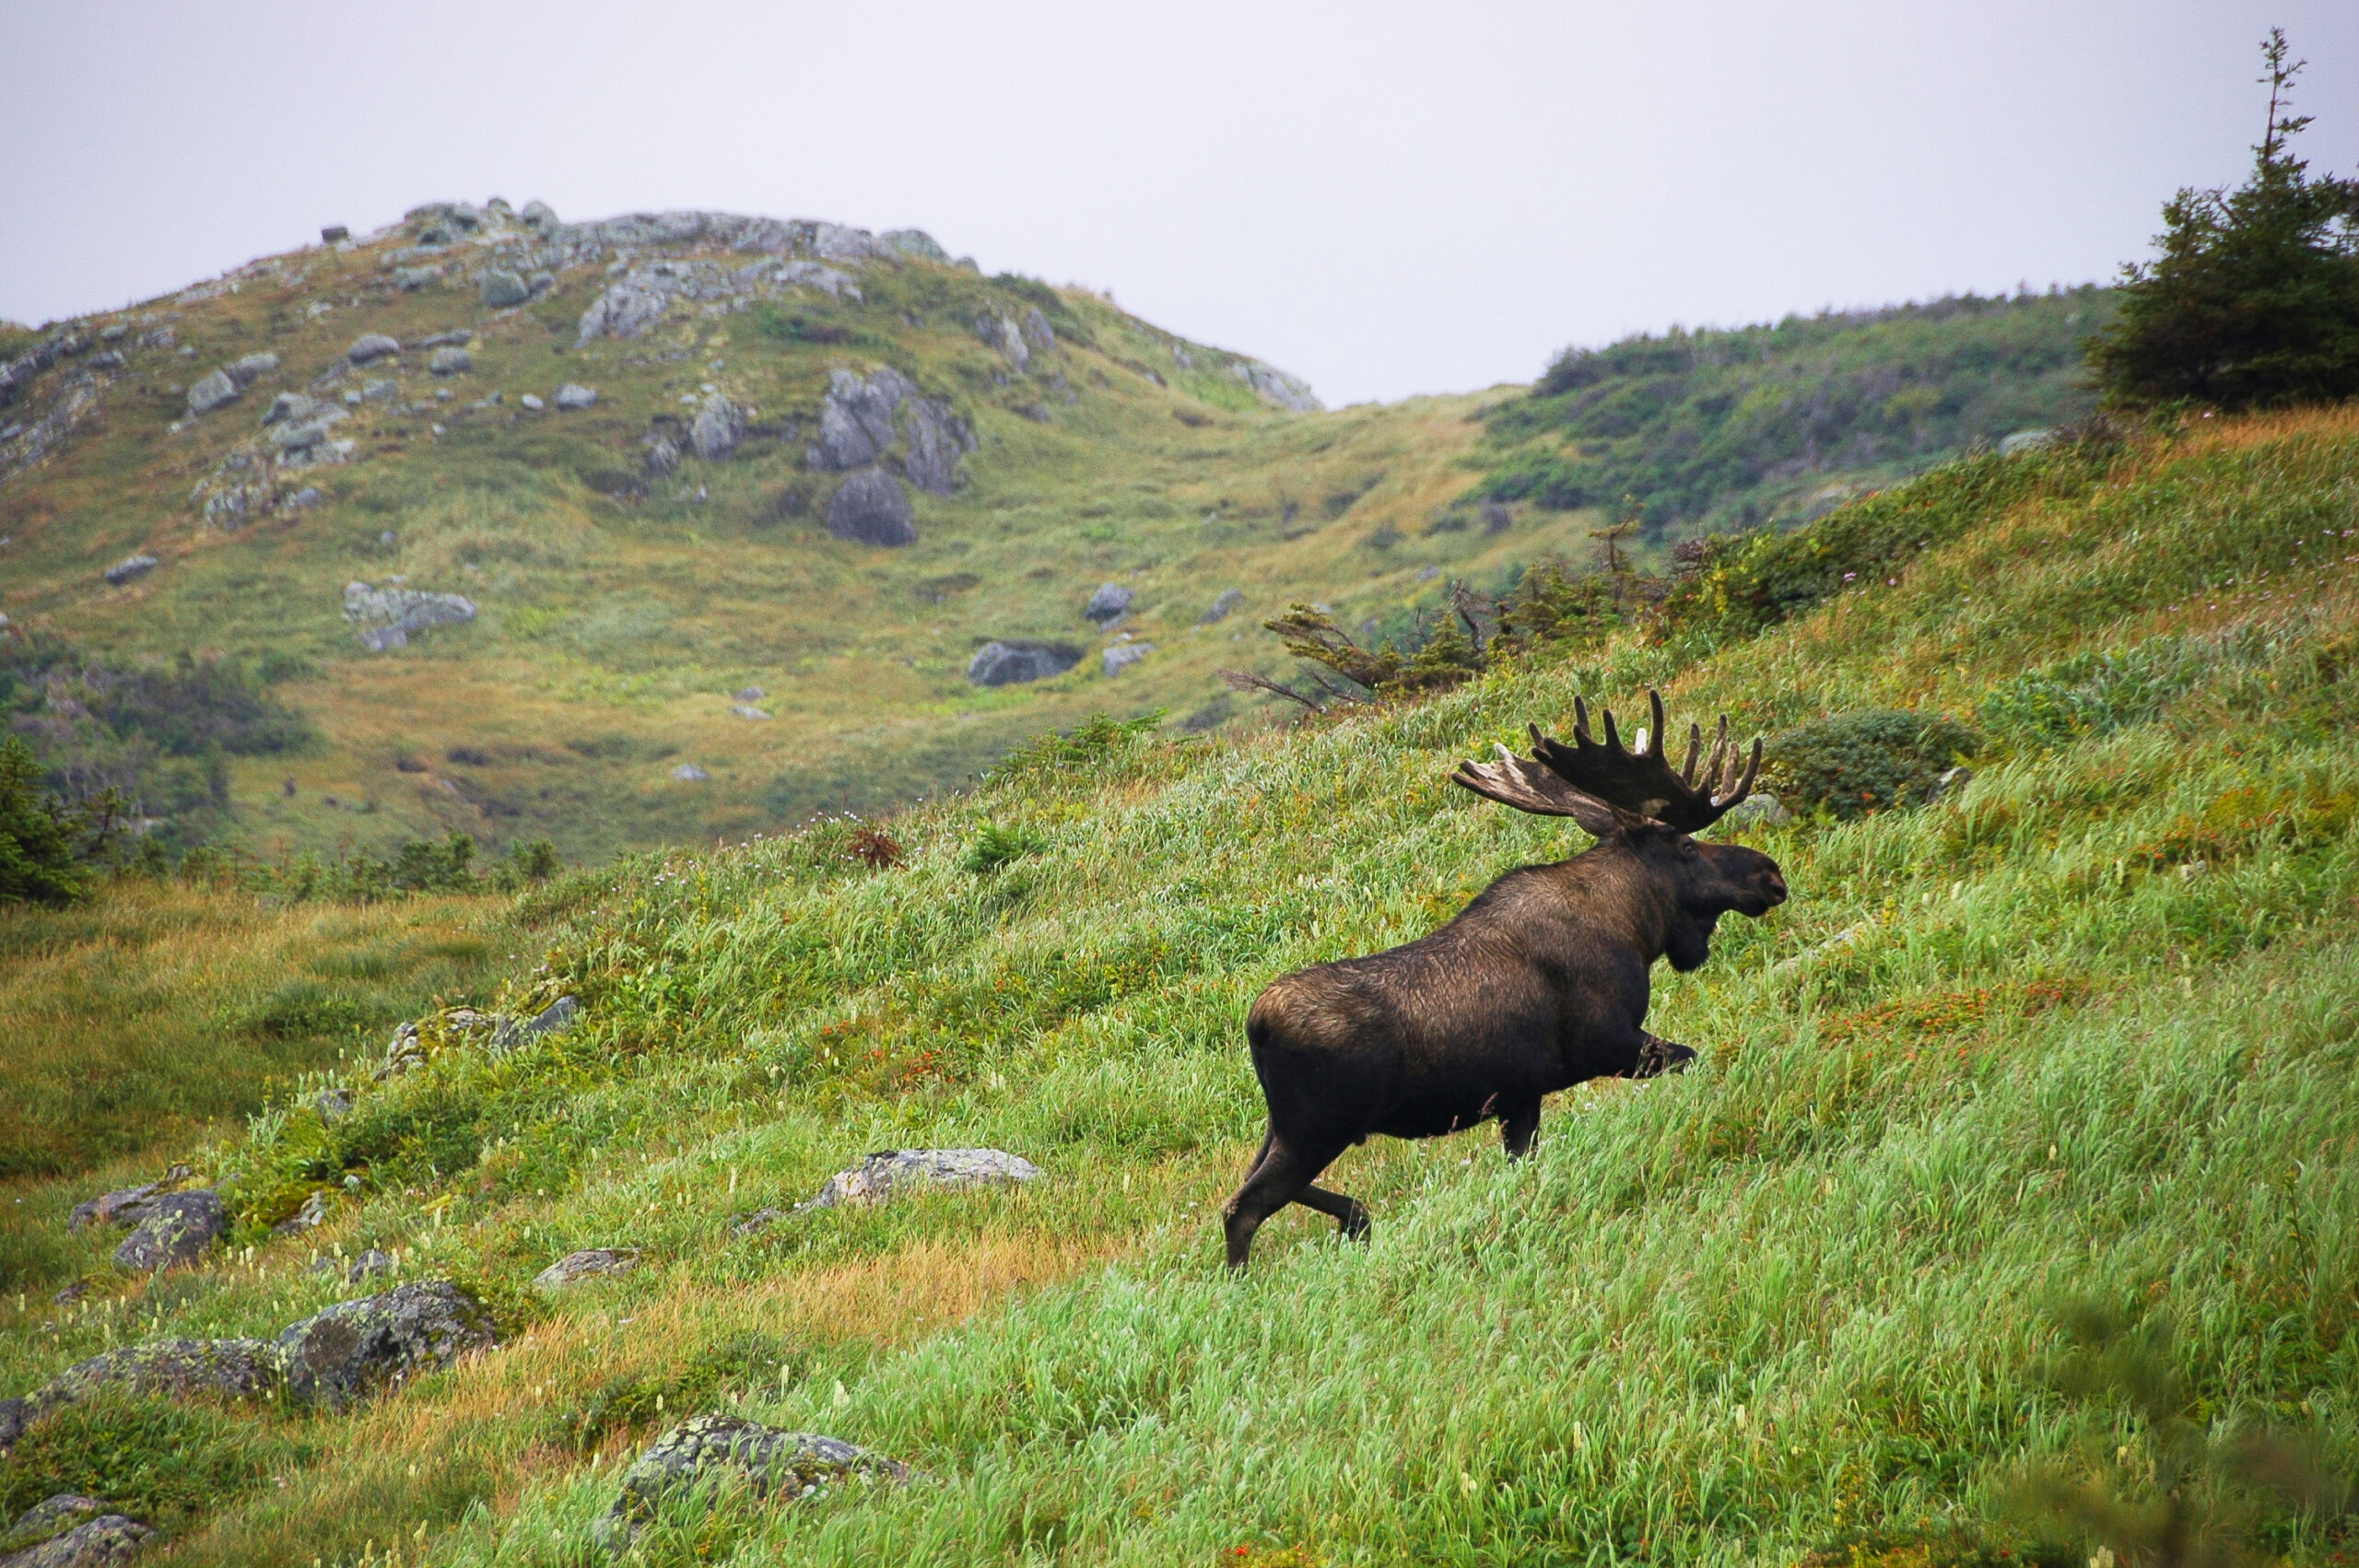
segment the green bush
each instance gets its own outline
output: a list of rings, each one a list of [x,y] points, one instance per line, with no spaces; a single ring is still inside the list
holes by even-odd
[[[978,834],[962,862],[966,870],[979,875],[990,874],[1018,860],[1039,853],[1046,847],[1045,840],[1027,828],[986,825]]]
[[[0,743],[0,903],[29,901],[62,905],[87,892],[88,874],[76,858],[76,824],[73,815],[41,788],[41,769],[27,743],[13,735]]]
[[[1775,737],[1765,751],[1765,779],[1786,805],[1806,812],[1824,810],[1845,820],[1925,801],[1943,772],[1974,753],[1979,741],[1973,731],[1947,718],[1892,709],[1872,709],[1813,720]]]

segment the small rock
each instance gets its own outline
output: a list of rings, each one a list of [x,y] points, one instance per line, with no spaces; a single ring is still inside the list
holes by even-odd
[[[865,1156],[859,1164],[834,1176],[804,1208],[819,1209],[839,1206],[869,1207],[885,1201],[901,1190],[918,1187],[964,1188],[1030,1182],[1041,1174],[1038,1167],[1025,1159],[994,1149],[889,1150]]]
[[[320,1092],[313,1099],[313,1106],[323,1123],[332,1125],[351,1111],[355,1098],[348,1089],[332,1087]]]
[[[993,640],[983,645],[970,659],[966,678],[974,685],[987,687],[1029,683],[1061,674],[1079,662],[1082,650],[1066,644]]]
[[[279,357],[275,353],[264,351],[245,356],[225,367],[226,372],[241,391],[263,376],[277,369],[280,363]]]
[[[495,1050],[504,1050],[519,1043],[565,1030],[578,1021],[581,1010],[574,997],[568,995],[558,998],[532,1018],[521,1021],[511,1019],[501,1021],[493,1030],[492,1046]]]
[[[770,713],[756,706],[740,703],[732,705],[731,711],[734,716],[750,720],[769,720],[773,717]]]
[[[41,1413],[29,1399],[19,1398],[0,1399],[0,1457],[14,1446],[26,1429]]]
[[[416,291],[440,280],[442,275],[440,268],[435,265],[397,267],[392,275],[396,287],[405,292]]]
[[[717,392],[706,396],[690,426],[689,445],[698,458],[709,462],[724,461],[733,454],[747,434],[748,422],[743,409],[726,394]]]
[[[445,377],[464,373],[472,369],[472,356],[465,347],[445,346],[435,349],[428,358],[428,369],[433,375]]]
[[[652,1515],[661,1498],[718,1471],[735,1472],[755,1496],[788,1504],[810,1497],[848,1480],[905,1482],[910,1472],[905,1465],[827,1435],[781,1431],[730,1415],[699,1414],[663,1433],[630,1467],[599,1534],[611,1550],[622,1551]]]
[[[1055,335],[1045,315],[1038,307],[1027,310],[1021,329],[1024,336],[1034,348],[1045,351],[1055,347]]]
[[[398,382],[390,379],[372,379],[365,381],[359,391],[364,401],[375,403],[398,403],[401,389]]]
[[[624,1273],[636,1267],[643,1255],[636,1248],[589,1248],[574,1252],[552,1264],[534,1278],[533,1284],[544,1290],[560,1289],[582,1279]]]
[[[338,224],[323,227],[320,231],[323,243],[329,244],[335,244],[348,240],[350,236],[348,226]]]
[[[115,1262],[126,1269],[151,1272],[195,1260],[227,1227],[226,1209],[218,1194],[207,1188],[167,1195],[157,1199],[152,1211],[137,1224],[114,1252]]]
[[[911,503],[897,480],[875,466],[849,474],[831,499],[825,518],[828,532],[838,539],[886,547],[900,547],[914,544],[918,537]]]
[[[129,334],[130,327],[123,323],[113,323],[102,329],[99,334],[100,339],[103,344],[111,345],[122,342]]]
[[[573,383],[566,383],[558,388],[555,395],[555,406],[561,411],[586,410],[596,403],[598,394],[595,389]]]
[[[1198,625],[1213,625],[1222,620],[1243,604],[1245,596],[1240,589],[1231,588],[1222,591],[1198,621]]]
[[[525,393],[520,399],[521,406],[527,410],[538,412],[546,408],[545,401],[534,393]]]
[[[235,400],[241,394],[238,385],[225,369],[216,369],[192,385],[187,393],[187,405],[192,415],[201,415]]]
[[[1096,623],[1104,624],[1119,618],[1129,611],[1134,603],[1135,595],[1132,590],[1117,583],[1108,582],[1096,589],[1084,609],[1085,617]]]
[[[1954,800],[1963,794],[1974,777],[1974,772],[1969,766],[1958,766],[1944,771],[1936,781],[1926,797],[1927,804],[1947,800]]]
[[[327,1218],[327,1199],[324,1192],[315,1191],[308,1195],[295,1214],[273,1226],[273,1235],[289,1235],[318,1226]]]
[[[310,415],[313,411],[332,406],[319,402],[304,394],[289,392],[280,392],[262,418],[264,427],[270,427],[291,420],[300,420]]]
[[[1720,820],[1733,825],[1758,825],[1767,826],[1789,825],[1795,818],[1772,793],[1755,791],[1731,808]]]
[[[397,340],[388,335],[380,333],[368,333],[358,337],[347,351],[347,359],[355,366],[365,365],[380,359],[399,355],[402,347]]]
[[[656,435],[647,439],[642,466],[649,478],[667,477],[676,470],[680,456],[679,448],[667,437]]]
[[[464,595],[391,587],[377,590],[365,582],[347,583],[343,599],[343,614],[355,627],[362,642],[374,652],[406,645],[411,635],[434,626],[467,624],[476,617],[476,606]]]
[[[546,203],[535,200],[527,203],[519,214],[519,221],[528,228],[546,233],[561,226],[557,216]]]
[[[708,782],[710,777],[707,770],[694,763],[684,763],[675,767],[671,772],[671,778],[676,781],[687,782]]]
[[[503,309],[524,303],[530,297],[531,291],[522,277],[514,272],[494,268],[485,271],[480,281],[480,296],[483,305],[489,309]]]
[[[463,1354],[496,1344],[497,1336],[489,1316],[476,1300],[447,1281],[409,1283],[362,1300],[339,1304],[287,1328],[275,1343],[284,1366],[286,1390],[293,1401],[339,1410],[384,1387],[400,1384],[415,1374],[444,1366]]]
[[[1153,644],[1144,642],[1130,642],[1108,648],[1102,652],[1102,665],[1104,673],[1110,677],[1126,668],[1142,661],[1155,650]]]
[[[757,685],[749,685],[734,694],[736,701],[749,703],[760,702],[766,696],[766,691]]]
[[[288,498],[285,504],[293,509],[305,509],[318,505],[323,498],[321,490],[314,486],[305,486]]]
[[[2056,444],[2060,439],[2060,431],[2049,427],[2036,427],[2014,432],[2002,438],[1997,446],[2001,455],[2013,455],[2022,451],[2036,450]]]
[[[782,1211],[773,1207],[764,1207],[738,1218],[732,1223],[731,1229],[734,1235],[742,1236],[755,1234],[766,1228],[782,1216]]]
[[[346,1272],[346,1281],[357,1283],[371,1279],[394,1273],[397,1266],[396,1260],[392,1254],[374,1248],[368,1248],[355,1258]]]

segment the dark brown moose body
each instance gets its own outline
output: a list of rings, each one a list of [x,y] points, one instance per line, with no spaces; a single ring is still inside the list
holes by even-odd
[[[1580,856],[1507,872],[1445,926],[1414,942],[1374,955],[1315,966],[1276,979],[1250,1009],[1246,1030],[1269,1112],[1269,1130],[1242,1187],[1226,1207],[1227,1262],[1243,1268],[1259,1224],[1291,1201],[1333,1216],[1346,1236],[1367,1234],[1368,1213],[1356,1199],[1312,1185],[1334,1157],[1373,1134],[1425,1139],[1497,1118],[1511,1158],[1529,1151],[1545,1094],[1602,1076],[1650,1076],[1695,1054],[1645,1032],[1652,964],[1666,955],[1681,972],[1701,966],[1720,914],[1763,915],[1788,895],[1773,859],[1745,847],[1702,843],[1690,837],[1749,792],[1761,750],[1738,779],[1723,719],[1708,772],[1696,781],[1702,738],[1694,731],[1684,776],[1660,759],[1663,710],[1655,696],[1653,745],[1624,750],[1609,712],[1603,745],[1590,738],[1584,705],[1569,748],[1533,733],[1537,762],[1502,753],[1498,764],[1462,766],[1455,781],[1522,810],[1573,817],[1600,839]]]

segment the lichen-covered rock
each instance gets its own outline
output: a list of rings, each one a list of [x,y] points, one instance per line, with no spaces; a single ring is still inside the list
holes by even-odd
[[[432,626],[465,624],[476,617],[476,606],[463,595],[398,588],[377,589],[365,582],[348,582],[344,592],[343,612],[346,619],[354,626],[362,642],[373,651],[405,646],[411,635]]]
[[[840,1206],[870,1206],[884,1202],[900,1191],[921,1187],[964,1188],[1030,1182],[1042,1173],[1031,1162],[997,1149],[887,1150],[866,1156],[856,1165],[835,1175],[804,1208],[821,1209]]]
[[[724,392],[714,392],[705,398],[692,423],[689,433],[690,446],[698,458],[708,462],[724,461],[732,455],[746,436],[749,423],[743,408]]]
[[[187,393],[187,405],[192,415],[202,415],[240,397],[240,387],[225,369],[217,369],[193,384]]]
[[[77,1231],[92,1223],[125,1226],[136,1225],[153,1212],[157,1201],[177,1182],[186,1178],[191,1173],[186,1165],[174,1165],[162,1181],[111,1191],[78,1204],[69,1213],[69,1231]]]
[[[30,1397],[29,1403],[38,1413],[81,1399],[103,1388],[178,1398],[196,1395],[245,1398],[269,1393],[279,1381],[279,1358],[269,1341],[252,1339],[174,1339],[113,1349],[73,1365]]]
[[[873,467],[850,474],[830,500],[826,518],[827,530],[837,539],[886,547],[902,547],[917,542],[912,505],[898,482],[879,468]]]
[[[1132,590],[1121,584],[1106,582],[1095,591],[1084,609],[1085,617],[1093,622],[1103,624],[1116,619],[1128,613],[1135,602],[1135,595]]]
[[[533,1282],[536,1287],[546,1290],[560,1289],[586,1278],[607,1276],[627,1272],[637,1266],[642,1255],[638,1248],[608,1248],[602,1247],[578,1250],[556,1261],[535,1277]]]
[[[447,1281],[412,1282],[362,1300],[337,1304],[284,1330],[276,1343],[289,1399],[340,1410],[387,1387],[398,1386],[416,1374],[445,1366],[462,1355],[497,1343],[491,1317],[477,1301]]]
[[[0,1539],[0,1568],[104,1568],[127,1562],[146,1545],[154,1533],[150,1527],[125,1515],[109,1511],[96,1499],[65,1492],[28,1509]]]
[[[1212,625],[1223,620],[1243,603],[1245,596],[1240,589],[1231,588],[1222,591],[1198,621],[1198,625]]]
[[[971,685],[989,687],[1033,682],[1060,674],[1078,664],[1083,650],[1066,644],[995,640],[985,643],[971,658],[966,674]]]
[[[478,1032],[496,1033],[502,1021],[493,1014],[467,1007],[452,1007],[398,1025],[388,1044],[385,1059],[372,1075],[380,1082],[420,1067],[441,1049]]]
[[[347,359],[355,366],[365,365],[380,359],[400,355],[401,344],[390,335],[380,333],[366,333],[357,338],[347,350]]]
[[[579,1020],[581,1010],[576,999],[569,994],[557,998],[539,1012],[528,1019],[502,1018],[493,1027],[491,1045],[494,1051],[502,1051],[543,1036],[562,1032]]]
[[[503,309],[524,303],[530,297],[530,289],[524,279],[516,273],[503,269],[487,269],[480,280],[479,292],[482,304],[488,309]]]
[[[217,1192],[201,1189],[167,1195],[157,1199],[151,1211],[139,1222],[114,1252],[115,1262],[126,1269],[152,1271],[195,1260],[227,1227],[226,1209]]]
[[[909,1478],[906,1465],[827,1435],[782,1431],[736,1417],[708,1413],[693,1417],[660,1436],[628,1469],[600,1533],[616,1551],[627,1547],[666,1495],[714,1474],[733,1474],[755,1496],[780,1503],[797,1502],[843,1483],[902,1482]]]

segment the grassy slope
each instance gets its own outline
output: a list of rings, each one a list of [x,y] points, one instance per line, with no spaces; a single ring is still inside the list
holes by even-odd
[[[2036,455],[2027,497],[1882,583],[1719,652],[1618,645],[1590,662],[1508,673],[1424,707],[1243,743],[1129,740],[898,818],[909,862],[873,873],[840,857],[841,828],[616,869],[532,904],[550,968],[514,978],[519,1000],[575,990],[589,1024],[497,1063],[448,1054],[326,1131],[296,1112],[206,1157],[261,1223],[341,1165],[366,1176],[318,1245],[401,1246],[407,1273],[460,1271],[506,1304],[508,1345],[342,1421],[117,1408],[51,1424],[0,1472],[13,1507],[70,1481],[186,1526],[186,1562],[409,1561],[583,1563],[619,1459],[681,1411],[717,1405],[877,1445],[921,1467],[923,1484],[775,1514],[735,1504],[649,1538],[652,1561],[1171,1562],[1289,1541],[1329,1562],[1778,1561],[1856,1528],[1981,1527],[2012,1466],[2085,1435],[2134,1444],[2117,1411],[2058,1397],[2042,1377],[2056,1298],[2086,1295],[2170,1320],[2183,1369],[2223,1427],[2264,1412],[2318,1427],[2351,1460],[2359,1199],[2359,906],[2352,556],[2359,417],[2235,422],[2176,444]],[[2002,736],[1962,803],[1757,835],[1786,866],[1796,901],[1764,923],[1731,922],[1705,971],[1661,984],[1654,1026],[1706,1052],[1684,1079],[1560,1095],[1533,1163],[1509,1170],[1487,1136],[1356,1151],[1335,1176],[1378,1213],[1373,1245],[1340,1248],[1315,1216],[1273,1221],[1245,1282],[1221,1278],[1213,1217],[1259,1127],[1236,1021],[1274,973],[1416,935],[1503,868],[1574,847],[1567,828],[1499,812],[1442,784],[1449,765],[1590,693],[1619,698],[1661,679],[1681,712],[1726,706],[1753,724],[1884,702],[1965,712],[2028,669],[2169,637],[2202,650],[2201,678],[2151,720],[2052,749]],[[145,1283],[107,1279],[84,1307],[0,1306],[0,1386],[12,1391],[126,1335],[264,1331],[345,1292],[303,1270],[312,1242]],[[910,1143],[996,1143],[1051,1173],[1030,1190],[788,1221],[739,1239],[733,1214],[799,1198],[863,1150]],[[648,1246],[651,1267],[538,1305],[513,1289],[556,1254],[591,1244]],[[991,877],[959,864],[983,824],[1027,826],[1044,847]],[[21,1224],[53,1234],[77,1188],[22,1186]]]
[[[547,833],[573,858],[779,826],[822,808],[873,807],[958,783],[1015,742],[1103,708],[1216,720],[1251,707],[1223,693],[1216,666],[1278,663],[1259,622],[1298,596],[1332,602],[1353,625],[1436,592],[1426,569],[1490,580],[1539,554],[1588,551],[1585,513],[1536,513],[1503,533],[1421,532],[1470,479],[1453,462],[1480,436],[1473,396],[1296,416],[1262,404],[1226,375],[1175,365],[1176,339],[1077,289],[1061,296],[1071,330],[1018,377],[966,324],[980,309],[1021,317],[1035,297],[951,266],[867,263],[864,306],[786,295],[778,307],[849,339],[833,346],[776,336],[758,311],[679,314],[638,340],[573,348],[575,321],[607,282],[603,264],[571,268],[545,299],[494,314],[456,284],[396,294],[377,262],[403,235],[347,253],[311,251],[243,270],[238,293],[169,308],[190,359],[135,347],[139,309],[88,322],[133,322],[129,370],[105,386],[103,413],[44,465],[0,486],[6,613],[115,656],[299,654],[321,674],[279,688],[326,736],[314,755],[234,764],[234,792],[245,844],[266,854],[465,829],[497,843]],[[432,415],[365,410],[335,431],[359,439],[358,461],[316,471],[327,504],[227,532],[202,524],[189,492],[256,428],[276,388],[303,388],[363,330],[416,338],[463,324],[477,329],[473,373],[451,380],[458,401]],[[818,523],[835,479],[801,463],[831,367],[895,364],[970,418],[982,442],[954,497],[917,497],[921,543],[898,552],[838,543]],[[710,382],[799,428],[616,501],[599,491],[635,479],[648,422]],[[362,651],[339,616],[343,584],[402,575],[411,586],[467,593],[482,618],[382,657]],[[1041,685],[978,692],[962,678],[973,648],[992,637],[1053,637],[1090,649],[1078,670]],[[238,402],[167,435],[185,408],[170,386],[264,346],[285,362]],[[1139,592],[1129,629],[1158,651],[1109,681],[1080,606],[1109,578]],[[597,385],[601,402],[584,415],[520,415],[517,398],[569,380]],[[143,581],[110,590],[98,572],[135,549],[165,563]],[[1247,593],[1241,612],[1211,628],[1195,619],[1226,587]],[[730,693],[761,685],[772,723],[732,717]],[[68,361],[7,415],[40,415],[73,369]],[[407,401],[440,388],[416,353],[398,376]],[[677,785],[669,773],[685,760],[708,767],[710,784]],[[489,415],[462,406],[497,389],[508,402]]]

